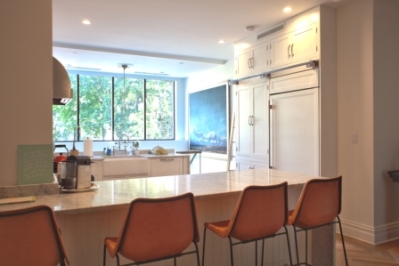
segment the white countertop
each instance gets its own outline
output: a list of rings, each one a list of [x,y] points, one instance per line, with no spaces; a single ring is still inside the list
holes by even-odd
[[[196,198],[207,197],[214,195],[230,193],[237,193],[243,190],[246,186],[253,185],[272,185],[287,181],[289,186],[302,185],[308,180],[314,178],[321,178],[316,176],[303,175],[276,170],[268,169],[255,169],[253,170],[235,171],[216,173],[183,175],[159,177],[139,178],[121,180],[103,181],[94,182],[100,187],[96,190],[87,192],[75,193],[67,193],[54,195],[38,196],[34,202],[0,205],[0,211],[16,209],[39,205],[49,205],[57,214],[63,214],[79,212],[86,212],[109,208],[113,208],[124,207],[134,199],[142,197],[155,198],[173,196],[188,192],[192,192]]]

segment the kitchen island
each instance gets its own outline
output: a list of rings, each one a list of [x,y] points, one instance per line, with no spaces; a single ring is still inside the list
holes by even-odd
[[[43,196],[38,196],[35,202],[4,205],[0,205],[0,211],[23,208],[38,205],[48,205],[53,209],[60,227],[68,256],[72,266],[83,265],[102,265],[103,240],[107,236],[117,236],[124,220],[129,203],[134,199],[142,197],[153,198],[174,196],[190,192],[194,193],[196,206],[198,223],[202,241],[203,223],[207,221],[215,221],[230,218],[234,209],[240,193],[248,185],[272,185],[287,181],[289,185],[288,192],[289,208],[294,208],[305,182],[310,179],[318,177],[267,169],[253,169],[255,170],[234,171],[219,173],[197,174],[142,178],[95,182],[100,188],[89,192],[71,193]],[[310,242],[313,265],[334,265],[335,238],[333,226],[315,229]],[[207,237],[206,265],[215,265],[219,266],[230,265],[229,256],[228,240],[216,237],[209,233]],[[266,240],[266,265],[288,265],[288,253],[284,237],[277,237]],[[253,265],[254,244],[235,246],[235,259],[236,265]],[[195,265],[195,256],[185,256],[178,259],[178,265]],[[107,259],[107,265],[115,265],[115,261]],[[166,265],[163,261],[147,265]],[[293,243],[293,235],[291,235],[291,246]],[[201,241],[198,248],[202,248]],[[293,229],[289,228],[291,234]]]

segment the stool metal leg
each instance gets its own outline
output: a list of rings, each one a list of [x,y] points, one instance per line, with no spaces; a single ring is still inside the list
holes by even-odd
[[[106,264],[106,246],[104,243],[103,254],[103,266],[107,265]]]
[[[296,254],[297,264],[295,265],[299,265],[299,254],[298,245],[297,234],[297,230],[295,226],[293,226],[294,230],[295,246],[296,250]]]
[[[347,257],[346,248],[345,246],[343,233],[341,223],[339,216],[337,216],[337,218],[340,230],[342,245],[343,245],[343,249],[344,253],[346,266],[348,266],[348,262]]]
[[[202,261],[202,266],[204,266],[205,256],[205,249],[206,233],[206,229],[208,228],[204,227],[204,232],[203,236],[204,234],[203,241],[203,246]]]
[[[231,266],[234,266],[234,262],[233,251],[233,245],[232,240],[230,236],[228,236],[230,244],[230,250],[231,262]]]
[[[287,246],[289,254],[290,264],[291,266],[293,265],[292,262],[292,257],[290,243],[288,234],[288,230],[286,226],[284,224],[285,233],[286,231]],[[263,266],[263,264],[261,265]],[[262,258],[263,260],[263,257]]]
[[[257,266],[257,261],[258,253],[257,255],[258,251],[258,247],[257,242],[259,241],[255,241],[255,266]]]
[[[261,266],[263,266],[264,260],[264,239],[262,239],[262,253],[261,262]]]

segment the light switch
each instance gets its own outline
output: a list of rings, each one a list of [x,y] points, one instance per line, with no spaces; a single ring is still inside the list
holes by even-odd
[[[352,143],[358,143],[358,134],[357,133],[353,133],[352,136]]]

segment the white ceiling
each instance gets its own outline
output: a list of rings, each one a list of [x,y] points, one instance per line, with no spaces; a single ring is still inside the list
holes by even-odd
[[[233,59],[233,47],[235,42],[244,38],[263,28],[268,28],[286,19],[318,5],[325,4],[335,7],[353,0],[212,0],[57,0],[53,0],[53,55],[62,62],[67,69],[85,70],[118,73],[123,73],[123,69],[117,65],[124,64],[133,65],[125,70],[127,74],[140,72],[153,73],[175,77],[186,77],[195,72],[211,69],[220,66]],[[287,6],[292,7],[293,11],[287,15],[281,11]],[[245,31],[245,26],[257,26],[253,32]],[[88,25],[81,24],[83,19],[89,19],[92,24]],[[225,44],[218,44],[219,39],[225,40]]]

